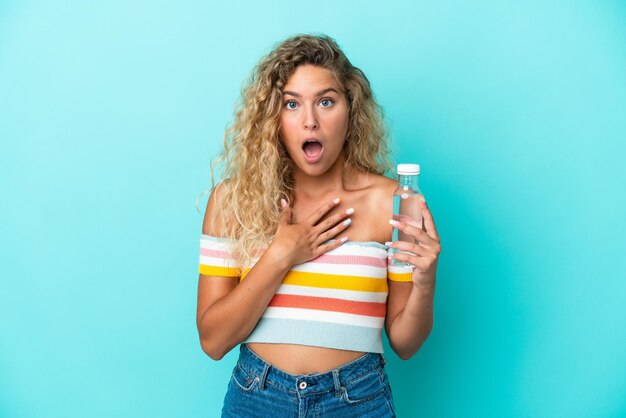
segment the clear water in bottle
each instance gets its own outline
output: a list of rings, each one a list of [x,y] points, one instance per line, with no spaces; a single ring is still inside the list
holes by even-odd
[[[399,184],[393,196],[393,211],[394,219],[412,224],[417,227],[422,228],[423,223],[420,203],[424,198],[418,187],[419,164],[399,164],[398,168]],[[416,243],[413,237],[393,228],[392,242],[401,241]],[[392,265],[406,267],[412,265],[405,262],[401,262],[394,259]],[[399,251],[391,249],[395,253]]]

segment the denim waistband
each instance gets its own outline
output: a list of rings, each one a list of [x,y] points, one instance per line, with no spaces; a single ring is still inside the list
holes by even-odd
[[[268,384],[288,392],[302,396],[317,394],[335,390],[338,395],[341,391],[341,387],[361,378],[376,370],[382,370],[387,361],[378,353],[368,353],[350,362],[323,373],[299,374],[291,374],[272,365],[261,358],[243,343],[240,346],[240,354],[237,365],[259,379],[259,386],[262,390]]]

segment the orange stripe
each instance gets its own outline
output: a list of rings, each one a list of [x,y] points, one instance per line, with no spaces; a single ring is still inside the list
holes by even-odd
[[[305,296],[281,294],[276,294],[267,306],[312,309],[347,313],[377,317],[384,317],[386,313],[386,307],[385,303],[369,302],[351,301],[342,299],[310,296]]]
[[[351,276],[339,275],[293,271],[289,271],[281,283],[286,284],[302,286],[324,288],[348,290],[366,292],[384,292],[388,290],[387,280],[384,278],[375,278],[359,276]],[[243,274],[241,280],[243,280],[251,269],[246,269]]]
[[[236,277],[240,275],[240,272],[238,268],[231,268],[219,266],[214,266],[199,264],[199,273],[203,275],[210,276],[219,276]]]
[[[396,273],[388,272],[388,279],[392,281],[399,282],[411,282],[412,280],[412,274],[411,272],[403,273]]]

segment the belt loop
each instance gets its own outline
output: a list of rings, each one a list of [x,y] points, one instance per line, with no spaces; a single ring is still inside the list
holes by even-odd
[[[337,369],[333,369],[332,371],[333,379],[335,390],[335,397],[340,397],[342,393],[342,390],[339,378],[339,370]]]
[[[265,390],[265,381],[266,383],[268,373],[271,366],[270,364],[266,363],[265,362],[263,370],[260,377],[260,383],[259,381],[260,387],[259,385],[260,390]]]

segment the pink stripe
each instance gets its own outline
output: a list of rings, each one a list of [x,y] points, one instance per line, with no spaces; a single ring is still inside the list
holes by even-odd
[[[378,257],[350,255],[332,255],[324,254],[311,261],[311,263],[334,264],[338,265],[342,264],[347,265],[364,265],[385,268],[387,267],[387,259]],[[223,250],[210,249],[206,248],[200,248],[200,254],[204,256],[227,259],[232,259],[227,251]],[[256,256],[261,256],[264,251],[262,249]]]
[[[222,258],[226,259],[230,258],[228,252],[223,250],[218,250],[205,248],[201,248],[200,251],[200,255],[217,258]]]
[[[367,265],[369,266],[387,268],[387,262],[386,258],[382,258],[369,256],[343,255],[332,255],[324,254],[309,262],[315,263],[334,264],[363,265]]]

